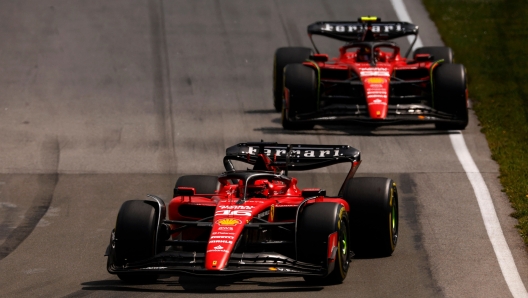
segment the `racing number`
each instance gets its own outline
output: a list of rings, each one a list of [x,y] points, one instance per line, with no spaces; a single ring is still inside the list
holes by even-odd
[[[243,216],[252,216],[251,211],[247,210],[219,210],[221,211],[216,211],[215,215],[223,215],[228,216],[226,215]]]

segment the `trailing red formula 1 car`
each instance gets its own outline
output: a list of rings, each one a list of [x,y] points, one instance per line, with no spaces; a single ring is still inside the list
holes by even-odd
[[[393,254],[398,238],[398,195],[395,183],[389,178],[352,178],[361,162],[359,150],[346,145],[288,145],[273,143],[257,142],[238,144],[227,149],[223,162],[227,171],[217,176],[194,175],[179,177],[174,190],[174,196],[167,208],[162,200],[152,195],[149,199],[126,201],[120,209],[107,251],[107,271],[126,281],[154,281],[159,275],[234,276],[246,277],[287,275],[303,277],[307,280],[329,284],[340,283],[345,279],[352,256],[384,257]],[[293,171],[302,171],[320,168],[344,162],[351,163],[351,168],[337,196],[327,196],[325,190],[318,188],[298,189],[296,179],[287,174]],[[235,170],[232,160],[253,164],[253,169]]]
[[[411,50],[403,58],[400,54],[400,47],[390,39],[411,35],[418,36],[418,26],[404,22],[383,22],[377,17],[362,17],[356,22],[317,22],[308,26],[308,33],[315,50],[301,47],[286,47],[277,49],[274,59],[274,105],[277,111],[282,111],[282,124],[285,129],[310,129],[317,123],[340,122],[357,122],[377,125],[435,123],[437,129],[464,129],[468,122],[466,71],[463,65],[453,63],[453,51],[447,47],[423,47],[415,50],[412,59],[406,58]],[[339,56],[331,59],[327,54],[320,53],[313,42],[312,35],[320,35],[347,42],[339,50]]]

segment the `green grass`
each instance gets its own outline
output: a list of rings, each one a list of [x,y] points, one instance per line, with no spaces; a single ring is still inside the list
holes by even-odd
[[[528,246],[528,2],[524,0],[423,0],[445,43],[454,49],[456,62],[464,64],[467,70],[469,79],[469,96],[474,103],[473,107],[480,121],[481,131],[485,134],[492,153],[492,159],[498,162],[500,169],[500,181],[515,211],[512,216],[518,219],[518,230]]]

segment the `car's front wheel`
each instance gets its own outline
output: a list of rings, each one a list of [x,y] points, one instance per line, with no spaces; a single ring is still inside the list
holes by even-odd
[[[309,129],[313,128],[314,124],[309,122],[300,122],[296,120],[296,115],[305,113],[314,112],[317,110],[318,84],[316,72],[314,69],[302,64],[289,64],[285,69],[284,75],[285,77],[284,83],[285,101],[286,101],[282,108],[282,124],[284,129],[294,130],[299,129]]]
[[[274,56],[273,79],[273,84],[274,106],[277,112],[282,112],[283,94],[283,78],[284,69],[288,64],[301,63],[307,60],[313,54],[313,50],[309,48],[303,47],[283,47],[277,49]]]
[[[316,203],[311,205],[306,206],[299,215],[298,223],[297,246],[297,256],[300,261],[316,264],[321,264],[329,270],[329,274],[325,277],[309,276],[304,277],[305,281],[326,284],[337,284],[342,282],[346,278],[350,261],[349,232],[349,223],[348,214],[343,205],[335,203]],[[337,245],[334,249],[336,251],[328,251],[329,245],[329,241],[335,241]],[[328,257],[334,257],[333,260]]]
[[[157,248],[156,242],[157,238],[158,215],[154,206],[145,201],[139,200],[131,200],[123,203],[119,211],[116,223],[115,232],[115,265],[120,266],[125,266],[126,264],[147,259],[155,255]],[[158,275],[146,273],[119,273],[117,277],[126,282],[140,283],[153,282],[158,278]]]
[[[468,123],[467,90],[467,82],[465,69],[463,65],[459,64],[443,64],[435,68],[433,75],[433,106],[436,110],[450,114],[454,116],[453,121],[442,123],[436,123],[436,129],[457,130],[465,129]]]

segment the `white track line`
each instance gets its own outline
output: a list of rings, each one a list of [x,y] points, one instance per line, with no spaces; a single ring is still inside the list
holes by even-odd
[[[460,131],[450,131],[450,139],[455,152],[473,188],[480,210],[486,230],[496,256],[503,275],[511,293],[515,297],[528,297],[528,293],[519,274],[512,255],[501,228],[495,208],[488,189],[481,174],[470,153],[466,145],[463,135]],[[412,23],[411,19],[402,0],[390,0],[394,8],[399,19],[406,22]],[[414,47],[420,47],[423,45],[419,37]],[[409,35],[409,42],[412,42],[412,37]]]
[[[479,170],[471,156],[467,147],[463,136],[460,131],[451,131],[450,138],[456,154],[465,171],[470,182],[474,190],[487,233],[492,245],[503,275],[508,286],[511,292],[514,297],[528,297],[528,294],[518,272],[516,265],[501,228],[489,191]]]

